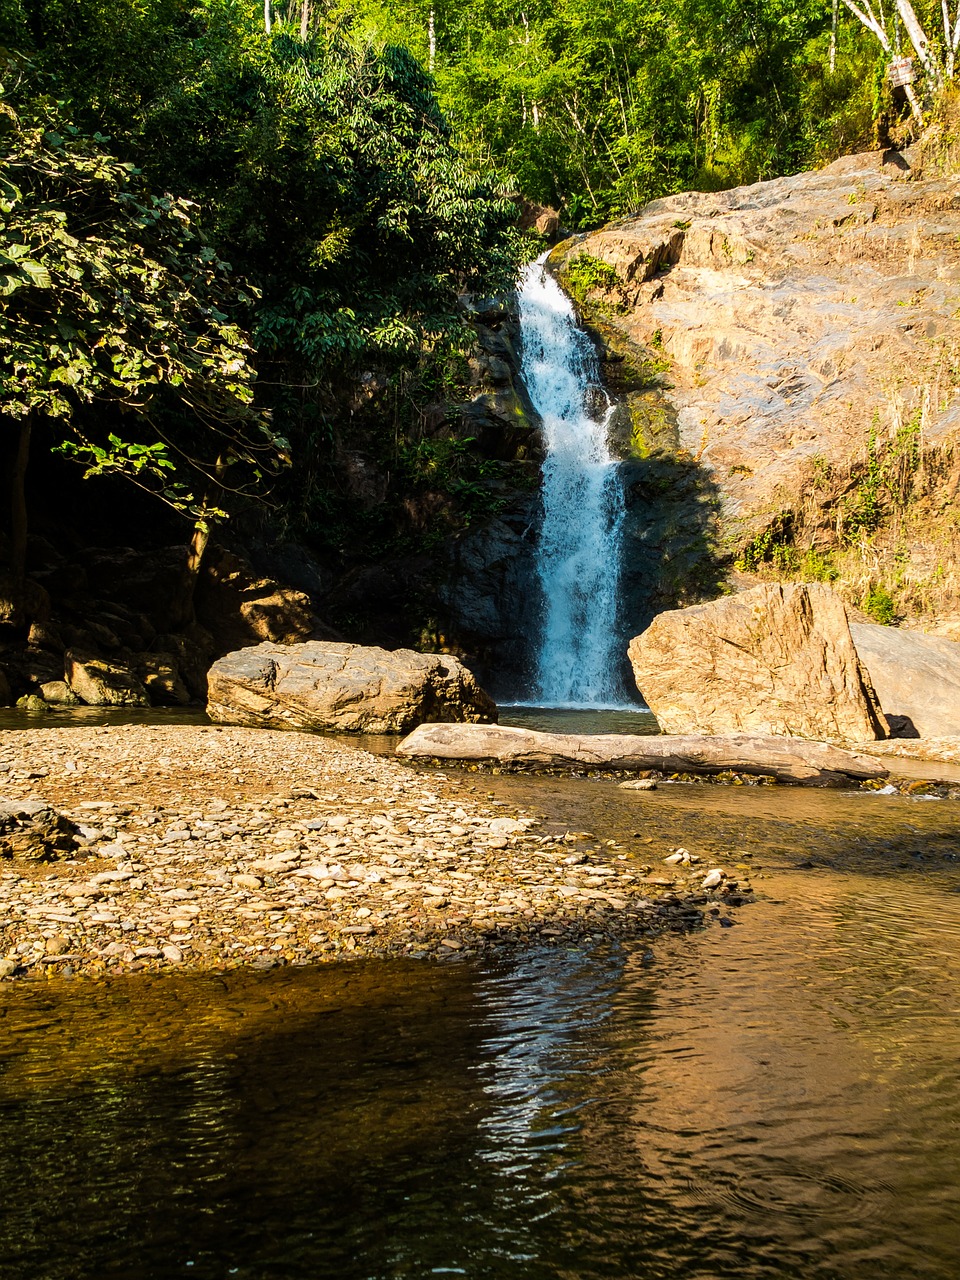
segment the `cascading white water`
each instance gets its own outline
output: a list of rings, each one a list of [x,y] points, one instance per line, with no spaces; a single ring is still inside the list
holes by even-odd
[[[598,417],[591,408],[601,395],[597,358],[590,340],[577,323],[573,305],[546,270],[543,257],[526,268],[520,280],[519,297],[523,380],[534,407],[542,419],[546,452],[543,474],[543,519],[537,555],[537,569],[545,600],[545,614],[537,661],[535,698],[544,706],[595,707],[621,706],[625,700],[619,675],[621,657],[617,623],[624,500],[618,469],[608,447],[609,404]]]

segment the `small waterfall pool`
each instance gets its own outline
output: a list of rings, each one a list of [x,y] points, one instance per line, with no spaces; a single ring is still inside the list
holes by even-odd
[[[578,324],[572,303],[545,268],[545,256],[524,269],[518,293],[521,335],[522,375],[532,403],[542,420],[546,455],[543,467],[542,495],[543,513],[537,552],[537,573],[544,599],[542,629],[536,647],[536,671],[533,701],[544,706],[562,708],[617,708],[630,706],[621,675],[624,645],[618,622],[620,569],[624,504],[617,464],[608,445],[608,425],[612,407],[602,390],[596,353],[588,336]]]

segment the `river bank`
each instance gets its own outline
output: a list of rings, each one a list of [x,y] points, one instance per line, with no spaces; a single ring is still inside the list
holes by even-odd
[[[386,757],[313,735],[199,725],[113,725],[105,727],[27,728],[0,736],[0,790],[4,801],[42,801],[77,826],[79,847],[57,861],[0,860],[0,972],[6,977],[90,974],[182,966],[211,971],[247,966],[306,965],[350,955],[453,957],[520,947],[658,934],[720,920],[750,892],[732,870],[706,891],[701,885],[713,866],[694,862],[663,866],[672,849],[639,834],[632,844],[598,840],[486,793],[484,782],[422,772]]]

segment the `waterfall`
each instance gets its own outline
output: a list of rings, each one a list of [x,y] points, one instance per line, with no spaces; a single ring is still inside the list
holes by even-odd
[[[612,407],[602,391],[596,354],[589,338],[577,323],[573,305],[546,270],[543,258],[525,268],[519,287],[522,377],[533,405],[542,419],[546,453],[543,471],[543,518],[537,553],[537,571],[544,598],[544,617],[538,652],[535,696],[540,705],[580,707],[622,706],[626,701],[619,677],[623,658],[617,624],[624,502],[618,469],[608,447],[607,431]]]

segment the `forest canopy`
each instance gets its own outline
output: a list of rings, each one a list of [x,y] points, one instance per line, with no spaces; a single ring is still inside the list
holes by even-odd
[[[201,523],[267,497],[286,526],[333,546],[357,536],[357,517],[331,480],[325,461],[363,421],[364,448],[414,487],[428,476],[474,492],[483,467],[469,439],[424,440],[425,424],[445,421],[443,406],[469,395],[471,331],[460,299],[509,288],[522,261],[543,246],[518,230],[524,208],[553,205],[567,228],[590,227],[678,189],[720,187],[797,170],[873,143],[878,117],[897,115],[885,77],[889,57],[902,46],[897,9],[877,37],[852,0],[483,0],[467,5],[437,0],[0,0],[0,155],[3,163],[0,358],[0,444],[21,480],[30,435],[82,462],[88,474],[123,473]],[[953,26],[938,36],[932,0],[916,7],[932,38],[938,75],[953,74]],[[371,538],[384,538],[384,513],[366,513]],[[22,527],[12,556],[22,558]]]

